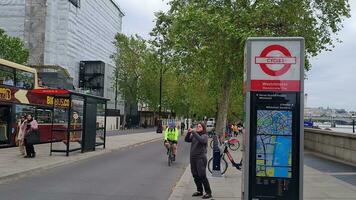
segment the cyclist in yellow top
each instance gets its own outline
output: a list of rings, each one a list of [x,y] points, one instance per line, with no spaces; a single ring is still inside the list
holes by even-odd
[[[179,132],[178,128],[176,128],[174,123],[169,123],[168,128],[167,127],[164,133],[164,144],[167,149],[167,152],[170,147],[170,142],[173,146],[173,161],[175,161],[175,159],[177,151],[177,146],[178,142]]]

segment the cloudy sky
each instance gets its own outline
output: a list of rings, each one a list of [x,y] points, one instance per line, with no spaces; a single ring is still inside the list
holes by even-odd
[[[343,108],[347,110],[352,110],[356,111],[356,63],[351,59],[356,58],[356,0],[350,0],[352,17],[344,21],[344,28],[339,34],[339,38],[344,42],[336,44],[336,47],[330,52],[324,52],[312,60],[313,67],[307,74],[308,78],[305,82],[305,91],[308,95],[308,100],[307,105],[310,107],[317,107],[319,106],[335,108]],[[128,35],[133,34],[139,34],[148,40],[150,30],[154,27],[154,13],[161,10],[165,11],[169,8],[166,4],[167,0],[117,0],[125,15],[123,22],[123,32]]]

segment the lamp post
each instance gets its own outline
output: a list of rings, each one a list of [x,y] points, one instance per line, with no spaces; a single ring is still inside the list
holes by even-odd
[[[118,95],[118,71],[119,70],[115,69],[115,108],[114,106],[116,112],[117,109]],[[116,129],[119,129],[119,121],[117,115],[116,118]]]
[[[355,114],[353,113],[351,117],[352,117],[353,133],[355,133]]]
[[[161,109],[162,105],[161,107],[162,103],[162,79],[163,79],[162,75],[163,71],[161,66],[160,71],[160,84],[159,99],[159,119],[161,119]]]

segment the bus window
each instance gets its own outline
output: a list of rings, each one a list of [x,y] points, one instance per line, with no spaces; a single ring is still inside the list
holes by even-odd
[[[38,108],[36,111],[36,119],[39,124],[48,124],[52,123],[52,111],[48,109],[46,109]]]
[[[0,84],[11,86],[14,86],[14,76],[13,69],[10,68],[2,65],[0,65]]]
[[[33,73],[20,70],[17,69],[16,72],[16,87],[18,87],[24,89],[33,89],[34,83],[34,78],[35,78]]]
[[[55,108],[54,111],[54,123],[63,124],[67,125],[68,121],[68,110],[59,108]]]
[[[10,111],[9,107],[0,105],[0,144],[6,144],[8,142],[8,138],[9,134],[8,135],[9,125],[9,115]]]
[[[17,105],[15,106],[16,112],[16,120],[20,119],[20,116],[31,114],[33,116],[34,116],[34,112],[35,110],[34,106],[22,105]]]

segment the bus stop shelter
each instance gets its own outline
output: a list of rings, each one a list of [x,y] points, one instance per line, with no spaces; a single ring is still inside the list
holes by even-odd
[[[78,151],[85,152],[93,151],[100,146],[105,149],[106,141],[106,117],[107,103],[108,99],[96,96],[89,95],[66,90],[60,90],[42,89],[48,94],[52,94],[46,98],[53,105],[52,116],[52,126],[50,144],[50,156],[53,153],[65,153],[68,157],[70,152]]]

